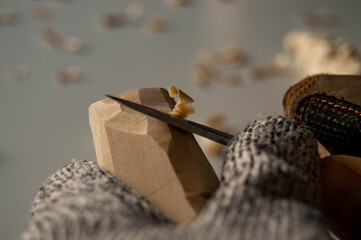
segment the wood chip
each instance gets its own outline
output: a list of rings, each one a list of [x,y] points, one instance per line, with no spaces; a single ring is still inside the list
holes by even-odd
[[[84,48],[85,45],[84,41],[78,38],[72,37],[62,37],[55,32],[52,28],[48,27],[45,27],[41,29],[40,34],[41,38],[50,46],[56,49],[60,49],[66,51],[66,52],[77,53],[81,52]]]
[[[105,13],[100,16],[98,20],[99,25],[105,28],[114,28],[128,25],[132,23],[135,23],[140,18],[143,13],[143,5],[136,3],[132,2],[123,13]]]
[[[58,71],[55,75],[55,81],[59,84],[68,84],[74,82],[79,79],[80,76],[82,71],[81,70],[79,67],[75,66],[72,66],[63,71]]]
[[[252,68],[248,70],[248,77],[254,80],[257,80],[271,77],[277,75],[283,69],[281,69],[276,65],[273,63],[271,63],[271,64],[259,67]]]
[[[167,19],[165,17],[161,16],[152,16],[147,20],[145,24],[145,28],[149,31],[153,33],[159,33],[164,32],[167,27],[168,23]]]
[[[113,28],[125,25],[128,23],[128,20],[126,16],[122,14],[112,14],[106,13],[99,17],[98,21],[101,26],[107,28]]]
[[[304,31],[293,31],[284,36],[283,43],[284,51],[290,55],[293,62],[296,67],[305,74],[309,75],[321,73],[338,74],[346,74],[361,75],[361,58],[354,47],[353,47],[343,39],[339,37],[332,37],[324,34]]]
[[[28,68],[24,65],[20,65],[11,70],[10,74],[10,78],[15,81],[21,80],[25,79],[28,75]]]
[[[208,84],[209,84],[211,80],[216,80],[227,84],[234,85],[239,84],[241,80],[241,76],[236,72],[230,72],[229,70],[239,67],[245,60],[244,54],[239,48],[235,46],[231,46],[224,49],[224,50],[217,52],[211,52],[211,51],[203,53],[200,58],[199,62],[196,66],[193,73],[195,82],[198,86],[203,87]]]
[[[235,46],[231,46],[224,49],[224,50],[217,54],[217,57],[214,59],[220,64],[229,64],[234,65],[234,64],[238,65],[244,62],[245,59],[244,54],[239,48]]]
[[[231,85],[236,85],[240,83],[241,79],[240,75],[236,73],[220,71],[219,70],[215,72],[216,77],[214,78],[217,80],[224,83]]]
[[[50,13],[49,9],[46,8],[42,6],[31,6],[29,10],[28,14],[30,18],[35,20],[46,21],[50,20]]]
[[[0,26],[3,25],[9,24],[11,21],[14,15],[15,14],[11,11],[1,11],[0,14]]]
[[[329,26],[333,24],[335,19],[333,11],[322,9],[316,12],[304,12],[300,14],[299,19],[303,24],[308,26],[311,27],[325,26]]]
[[[214,72],[214,70],[211,65],[203,63],[198,63],[194,70],[194,78],[195,82],[198,86],[203,87],[208,84],[212,79]]]
[[[221,131],[227,131],[228,127],[227,126],[227,120],[225,116],[220,114],[216,114],[216,115],[211,116],[205,121],[205,125],[210,126],[208,127],[214,128]],[[208,139],[204,138],[202,138],[203,148],[206,153],[215,156],[221,156],[224,151],[225,147],[222,145],[218,143]]]
[[[236,46],[229,46],[227,47],[226,47],[222,50],[214,52],[211,51],[203,53],[201,57],[201,62],[214,65],[214,67],[219,68],[236,68],[240,66],[246,60],[244,52],[238,47]]]
[[[195,113],[194,109],[191,104],[194,100],[182,91],[177,88],[174,86],[170,86],[168,91],[170,97],[175,98],[173,97],[178,97],[178,101],[174,107],[172,112],[170,114],[171,116],[184,119],[191,114]]]
[[[189,0],[165,0],[166,3],[170,5],[173,5],[178,6],[183,5],[189,2]]]
[[[275,57],[270,63],[264,66],[251,68],[248,71],[248,77],[254,80],[258,80],[271,77],[279,74],[283,72],[290,64],[290,60],[288,56],[283,53],[278,53]]]

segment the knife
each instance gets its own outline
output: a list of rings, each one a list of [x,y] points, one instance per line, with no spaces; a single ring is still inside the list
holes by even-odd
[[[105,95],[108,97],[130,108],[139,112],[167,123],[170,125],[181,129],[201,136],[224,145],[228,145],[234,136],[228,133],[220,131],[216,129],[188,120],[177,118],[149,107],[136,103],[126,100],[109,95]]]

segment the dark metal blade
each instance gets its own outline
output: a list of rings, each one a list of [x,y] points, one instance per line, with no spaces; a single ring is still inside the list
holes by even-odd
[[[228,144],[233,137],[233,135],[211,128],[197,123],[192,121],[176,118],[164,113],[146,106],[145,106],[132,102],[112,96],[106,95],[108,97],[130,108],[142,113],[160,120],[169,124],[175,127],[182,129],[186,131],[191,132],[209,139],[224,145],[228,145]]]

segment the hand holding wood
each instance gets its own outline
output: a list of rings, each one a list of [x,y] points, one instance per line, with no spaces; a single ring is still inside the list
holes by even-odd
[[[90,121],[99,165],[133,188],[154,205],[154,207],[176,223],[186,223],[193,219],[201,209],[209,197],[218,186],[218,178],[196,141],[192,134],[172,127],[158,120],[137,112],[110,99],[105,99],[91,105],[89,109]],[[171,113],[175,103],[166,90],[161,88],[144,88],[118,95],[118,97],[150,107],[166,113]]]

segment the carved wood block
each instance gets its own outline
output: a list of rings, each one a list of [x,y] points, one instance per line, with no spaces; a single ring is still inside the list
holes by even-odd
[[[165,123],[137,112],[110,99],[104,99],[91,105],[89,109],[90,126],[92,130],[97,157],[99,165],[143,195],[154,207],[174,222],[181,224],[191,221],[197,214],[205,203],[207,199],[218,186],[219,182],[215,173],[192,134],[170,126]],[[175,103],[164,88],[144,88],[118,95],[118,97],[148,106],[166,113],[170,113]]]

